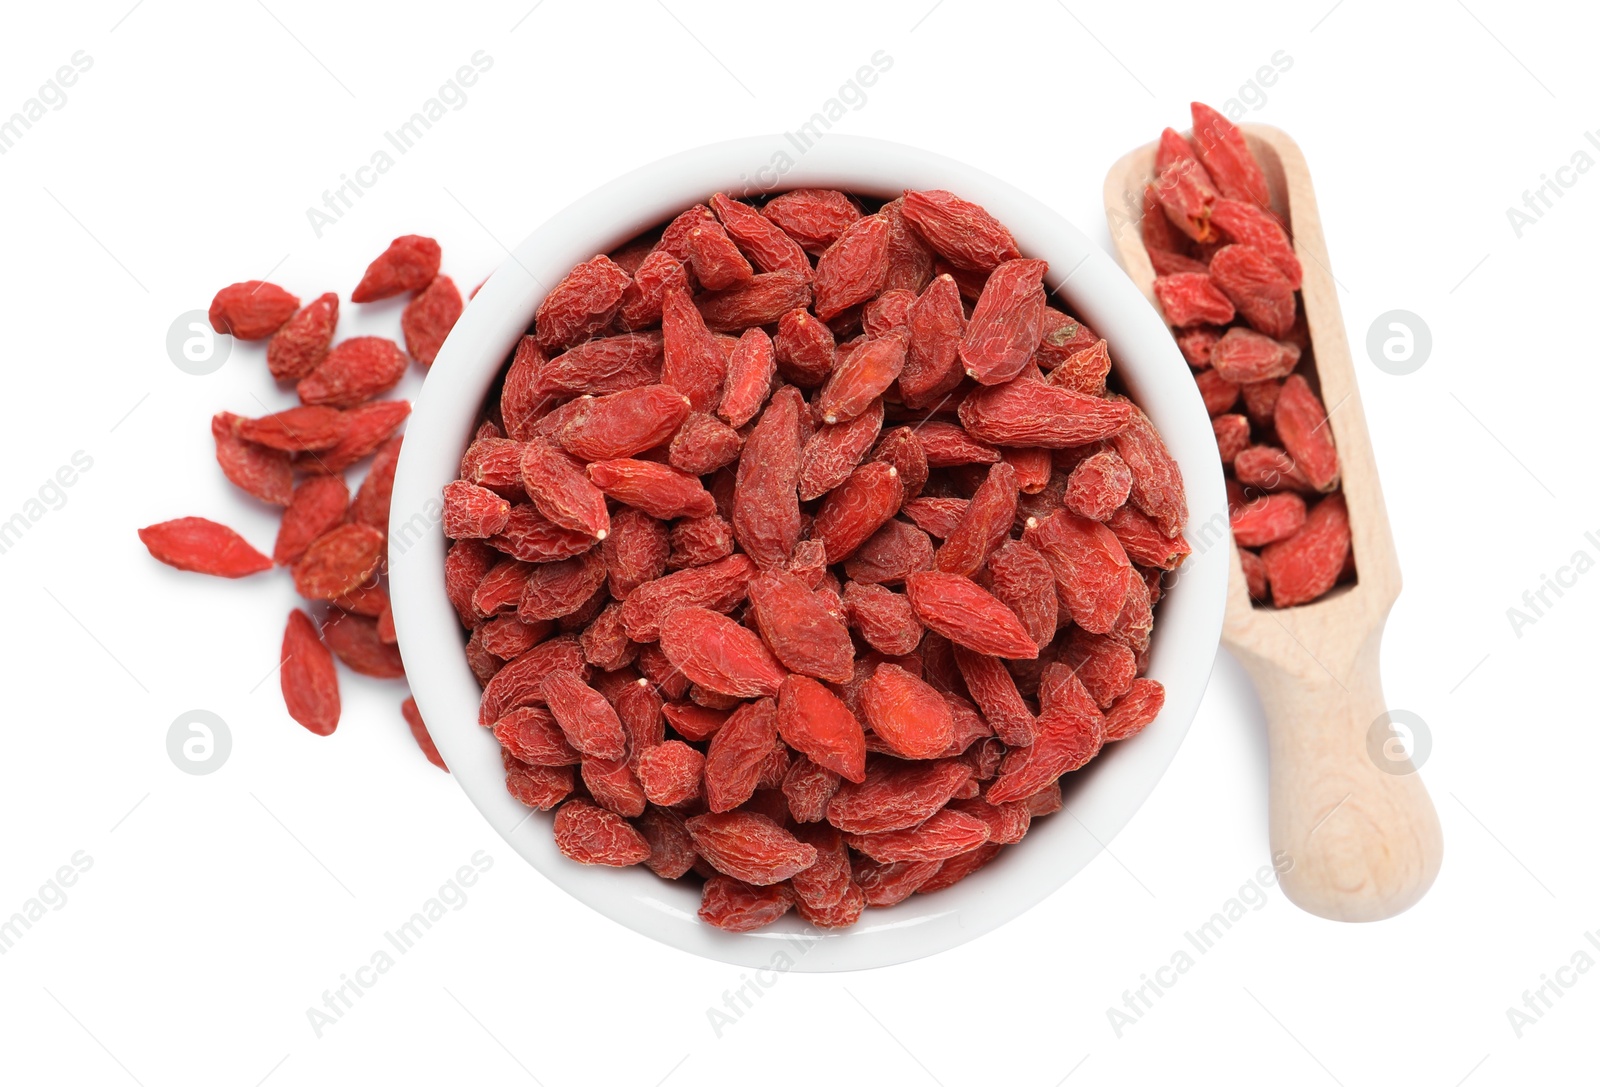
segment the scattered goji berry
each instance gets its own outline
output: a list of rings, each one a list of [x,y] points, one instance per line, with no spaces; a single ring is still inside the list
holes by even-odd
[[[251,280],[233,284],[219,291],[211,303],[208,316],[213,329],[241,340],[259,340],[269,338],[289,321],[299,307],[299,300],[281,287],[268,282]]]
[[[415,235],[406,235],[393,240],[387,249],[370,264],[351,296],[352,301],[362,303],[381,300],[404,293],[422,290],[437,277],[441,259],[441,248],[434,239]]]

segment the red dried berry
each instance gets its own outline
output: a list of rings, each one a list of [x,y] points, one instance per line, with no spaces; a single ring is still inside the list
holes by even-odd
[[[385,643],[379,636],[376,621],[359,615],[331,613],[322,626],[321,634],[329,649],[347,666],[359,674],[382,679],[403,678],[405,674],[403,663],[396,645]]]
[[[760,212],[807,251],[816,254],[823,252],[855,222],[861,218],[861,212],[847,195],[834,190],[798,189],[778,195],[767,202]]]
[[[1201,324],[1224,325],[1233,319],[1235,312],[1235,303],[1207,273],[1183,272],[1157,277],[1152,287],[1168,324],[1180,328]]]
[[[651,855],[650,845],[634,827],[617,814],[581,800],[573,799],[564,804],[557,810],[554,821],[555,842],[563,855],[580,863],[623,867],[643,862]]]
[[[1039,648],[1015,614],[992,595],[964,576],[934,571],[924,571],[910,575],[906,581],[907,594],[919,618],[926,627],[957,643],[979,652],[1010,659],[1032,659],[1038,656]]]
[[[711,736],[704,765],[705,794],[708,807],[713,812],[730,811],[745,803],[754,794],[764,766],[777,744],[777,711],[775,702],[769,697],[744,705],[727,717]]]
[[[212,327],[217,333],[226,334],[242,340],[261,340],[273,335],[294,315],[299,306],[299,299],[275,284],[262,281],[243,281],[224,288],[218,292],[211,303],[208,316]]]
[[[334,600],[356,590],[377,572],[384,558],[385,538],[382,532],[367,525],[345,524],[333,529],[312,542],[291,568],[297,590],[304,598],[316,600]]]
[[[817,263],[814,276],[815,301],[814,308],[817,318],[823,321],[830,321],[853,306],[869,301],[881,292],[888,272],[888,221],[880,214],[863,218],[850,225],[822,254]]]
[[[778,698],[778,729],[784,741],[818,765],[853,781],[863,781],[865,770],[865,737],[859,722],[847,706],[822,684],[809,677],[792,674],[783,679]]]
[[[351,296],[352,301],[359,303],[372,302],[425,288],[437,276],[440,264],[441,250],[436,240],[422,236],[408,235],[394,239],[386,250],[370,264]]]
[[[446,338],[463,312],[464,306],[459,290],[448,276],[439,275],[433,280],[405,306],[401,321],[407,352],[420,363],[428,366],[433,363]]]
[[[357,406],[394,387],[405,373],[407,359],[392,340],[375,336],[362,336],[346,340],[334,346],[314,371],[297,383],[297,393],[303,403],[346,408]]]
[[[620,720],[614,708],[599,692],[585,683],[577,671],[558,668],[547,673],[540,680],[539,689],[553,717],[570,744],[583,755],[604,760],[622,759],[626,753],[626,741]]]
[[[1291,607],[1313,601],[1331,589],[1343,572],[1351,544],[1349,517],[1343,495],[1334,494],[1320,501],[1309,513],[1303,526],[1293,536],[1267,546],[1261,554],[1275,607]]]
[[[905,192],[902,207],[903,216],[936,253],[958,268],[983,272],[989,272],[1005,261],[1017,258],[1020,254],[1012,234],[983,208],[943,190]]]
[[[698,853],[717,871],[756,886],[776,884],[811,866],[817,860],[817,849],[801,842],[768,817],[747,811],[702,814],[686,820],[686,825]]]
[[[1339,460],[1326,413],[1320,400],[1303,377],[1297,374],[1291,376],[1284,382],[1274,407],[1274,425],[1279,439],[1301,473],[1314,489],[1325,492],[1333,490],[1339,483]]]
[[[800,245],[769,218],[749,205],[732,199],[721,193],[712,196],[710,203],[728,234],[756,268],[763,272],[792,271],[809,277],[811,270],[810,262]]]
[[[1107,742],[1127,739],[1141,731],[1158,716],[1164,704],[1165,693],[1162,685],[1157,681],[1146,678],[1136,678],[1127,692],[1117,699],[1105,713],[1105,738]]]
[[[414,698],[408,697],[401,705],[402,715],[407,723],[413,738],[429,762],[448,773],[448,768],[433,741],[420,714]]]
[[[852,847],[869,858],[882,863],[915,862],[946,859],[976,849],[988,840],[988,826],[982,819],[947,808],[934,814],[918,826],[906,829],[875,834],[849,835],[847,839]]]
[[[586,469],[590,482],[606,495],[665,521],[683,517],[705,517],[715,512],[715,503],[698,478],[664,464],[627,458],[591,462]]]
[[[194,573],[209,573],[220,578],[240,578],[272,568],[272,561],[251,546],[233,529],[202,517],[180,517],[139,529],[139,538],[154,559],[176,568]]]
[[[603,330],[611,321],[620,306],[624,292],[632,281],[632,277],[603,254],[577,266],[545,296],[535,315],[535,334],[540,345],[548,351],[578,343]]]
[[[324,293],[296,313],[272,335],[267,348],[267,361],[269,372],[278,381],[297,381],[311,373],[327,354],[337,325],[339,310],[338,294]]]
[[[971,392],[960,404],[959,417],[971,437],[992,444],[1060,448],[1084,445],[1113,435],[1131,423],[1135,412],[1132,403],[1090,396],[1061,387],[1020,379],[1005,384],[983,387]],[[935,460],[930,450],[930,465]]]
[[[1010,380],[1023,371],[1040,341],[1045,301],[1042,279],[1047,266],[1045,261],[1016,259],[1006,261],[995,268],[986,281],[960,345],[959,352],[966,375],[985,385],[999,384]]]
[[[661,646],[668,658],[692,682],[717,692],[743,698],[776,694],[785,672],[757,635],[725,616],[704,607],[679,607],[662,620],[660,634]]]
[[[672,740],[648,748],[639,755],[637,773],[645,795],[651,803],[666,806],[682,804],[697,797],[701,790],[701,777],[706,758],[699,751],[680,741]]]
[[[1218,250],[1209,264],[1209,279],[1232,303],[1239,313],[1254,329],[1276,339],[1286,337],[1293,329],[1296,310],[1295,291],[1290,281],[1266,254],[1250,246],[1233,244]],[[1226,324],[1225,320],[1211,320],[1215,324]]]
[[[332,655],[324,643],[316,625],[304,611],[297,609],[290,613],[280,652],[280,683],[287,711],[293,719],[315,735],[327,736],[337,728],[341,708],[337,677]]]
[[[729,932],[740,933],[756,930],[779,920],[794,904],[793,896],[785,885],[757,887],[727,876],[717,875],[705,881],[698,916],[707,923]]]

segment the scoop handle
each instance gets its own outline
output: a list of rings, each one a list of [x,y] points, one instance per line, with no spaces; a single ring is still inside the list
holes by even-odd
[[[1287,868],[1279,880],[1288,898],[1312,914],[1339,921],[1374,921],[1396,916],[1418,901],[1434,882],[1443,857],[1442,833],[1433,802],[1392,728],[1383,696],[1378,655],[1381,626],[1365,642],[1344,678],[1290,673],[1258,658],[1248,662],[1266,713],[1270,758],[1269,835],[1274,858]]]

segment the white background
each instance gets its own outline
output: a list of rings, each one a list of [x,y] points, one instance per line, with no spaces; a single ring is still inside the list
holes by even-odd
[[[6,627],[0,916],[9,916],[80,849],[93,866],[0,961],[0,1072],[7,1080],[161,1084],[403,1082],[672,1084],[725,1082],[1060,1083],[1414,1084],[1591,1082],[1600,971],[1585,975],[1519,1039],[1505,1014],[1600,931],[1600,880],[1594,872],[1596,574],[1586,574],[1518,637],[1506,612],[1580,551],[1600,557],[1594,476],[1594,291],[1600,176],[1584,175],[1518,239],[1505,210],[1578,152],[1597,116],[1593,14],[1491,0],[1396,3],[1017,3],[589,4],[557,0],[464,4],[120,1],[11,7],[0,43],[0,118],[14,110],[79,49],[94,65],[0,160],[0,290],[4,315],[0,520],[18,511],[80,449],[94,464],[0,561]],[[1388,701],[1427,720],[1434,747],[1423,772],[1445,823],[1447,861],[1431,896],[1396,921],[1349,927],[1305,916],[1275,891],[1120,1039],[1106,1017],[1266,860],[1264,726],[1250,686],[1225,654],[1187,741],[1157,792],[1099,860],[1046,902],[996,932],[929,960],[858,975],[785,976],[719,1037],[706,1017],[746,972],[655,945],[589,912],[523,865],[415,748],[398,714],[398,685],[348,679],[338,734],[318,740],[286,718],[272,671],[293,589],[282,575],[231,584],[166,570],[142,552],[134,528],[183,514],[209,515],[270,546],[273,514],[230,489],[214,468],[207,418],[222,407],[253,415],[288,403],[248,344],[212,376],[181,373],[163,347],[168,325],[231,281],[269,276],[304,297],[349,287],[392,235],[433,234],[465,290],[545,217],[612,176],[690,145],[799,126],[880,49],[894,64],[837,129],[921,145],[976,164],[1049,201],[1104,242],[1100,181],[1116,156],[1186,118],[1191,97],[1223,105],[1280,49],[1294,61],[1249,117],[1292,132],[1310,160],[1407,584],[1383,646]],[[479,849],[495,860],[468,898],[319,1039],[305,1013]],[[495,63],[453,111],[319,239],[304,215],[478,49]],[[222,715],[233,733],[232,757],[211,776],[180,774],[165,751],[168,724],[195,707]],[[1402,307],[1432,327],[1433,356],[1405,378],[1379,372],[1361,348],[1374,317]],[[393,333],[398,303],[341,325]]]

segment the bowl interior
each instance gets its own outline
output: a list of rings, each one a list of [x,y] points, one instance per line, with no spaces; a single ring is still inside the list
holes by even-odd
[[[528,237],[477,293],[438,356],[409,422],[394,488],[390,528],[390,579],[397,631],[414,696],[455,778],[498,833],[548,878],[595,909],[647,936],[711,958],[757,968],[788,958],[794,969],[811,971],[865,968],[913,959],[963,943],[1023,912],[1071,878],[1131,819],[1173,757],[1203,694],[1220,634],[1228,570],[1227,523],[1222,478],[1210,422],[1187,367],[1160,318],[1112,260],[1056,212],[1008,184],[960,163],[924,151],[868,138],[831,135],[803,149],[787,136],[758,137],[705,146],[641,168],[578,200]],[[663,881],[642,867],[621,870],[577,865],[559,854],[552,839],[549,813],[532,813],[506,792],[498,742],[476,722],[480,690],[464,658],[461,627],[443,589],[445,541],[439,526],[440,489],[455,476],[485,395],[548,289],[578,262],[610,249],[717,191],[740,195],[804,187],[827,187],[888,199],[907,189],[945,188],[983,205],[1013,231],[1025,255],[1048,260],[1047,289],[1109,341],[1117,377],[1150,417],[1183,469],[1189,504],[1188,537],[1195,551],[1159,605],[1148,674],[1167,689],[1161,715],[1137,737],[1113,745],[1063,784],[1067,810],[1036,821],[1026,838],[962,884],[885,909],[868,910],[856,926],[835,932],[816,931],[794,914],[754,934],[728,934],[698,921],[699,883]]]

